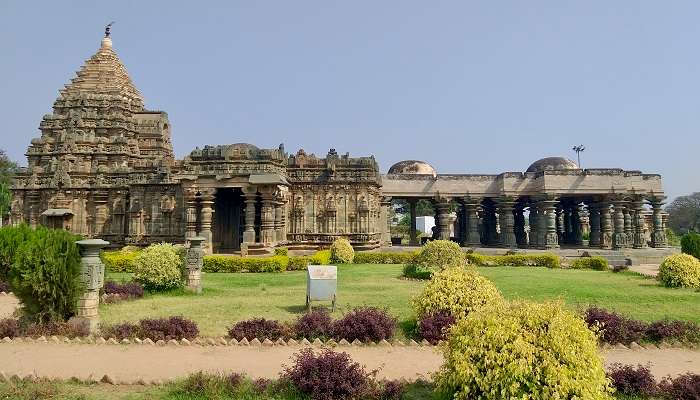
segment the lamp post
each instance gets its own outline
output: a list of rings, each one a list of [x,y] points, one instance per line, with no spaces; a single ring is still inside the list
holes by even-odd
[[[580,153],[584,151],[585,149],[586,148],[582,145],[577,145],[579,146],[575,146],[571,149],[577,153],[578,167],[581,168],[580,155]]]

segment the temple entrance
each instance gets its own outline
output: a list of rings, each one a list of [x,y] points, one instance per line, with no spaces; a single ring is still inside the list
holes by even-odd
[[[242,196],[242,192],[240,188],[221,188],[216,191],[215,204],[214,223],[212,228],[213,240],[213,251],[216,253],[232,253],[240,250],[243,236],[244,224],[244,200]]]

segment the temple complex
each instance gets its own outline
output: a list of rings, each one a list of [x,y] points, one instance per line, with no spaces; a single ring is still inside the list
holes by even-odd
[[[398,162],[382,175],[374,156],[354,157],[331,150],[322,158],[301,150],[289,155],[283,146],[263,150],[251,144],[239,143],[196,148],[181,161],[174,157],[167,113],[145,109],[143,99],[114,50],[108,34],[97,51],[62,90],[53,105],[53,112],[44,116],[39,126],[41,136],[32,140],[26,154],[28,165],[15,179],[11,215],[12,224],[43,225],[70,230],[86,237],[99,237],[117,245],[143,245],[162,241],[182,243],[189,237],[202,236],[208,253],[263,253],[282,245],[295,249],[309,249],[327,246],[337,237],[346,237],[359,250],[391,245],[390,223],[394,200],[407,200],[413,215],[410,244],[418,244],[415,223],[415,203],[421,198],[433,202],[437,220],[436,238],[455,240],[466,246],[489,246],[551,249],[561,246],[583,246],[606,249],[666,247],[661,176],[613,168],[580,169],[574,162],[562,157],[543,158],[521,172],[507,172],[491,175],[439,174],[428,163],[410,160]],[[584,232],[590,232],[590,240],[583,241]]]

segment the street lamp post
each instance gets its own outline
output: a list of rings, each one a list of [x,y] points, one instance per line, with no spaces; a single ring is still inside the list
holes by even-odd
[[[579,146],[575,146],[571,149],[577,153],[578,167],[581,168],[580,155],[580,153],[584,151],[585,149],[586,148],[582,145],[577,145]]]

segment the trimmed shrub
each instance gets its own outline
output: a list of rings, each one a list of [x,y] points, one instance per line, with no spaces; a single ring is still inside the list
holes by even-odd
[[[427,243],[413,259],[412,263],[415,267],[416,272],[426,272],[435,273],[442,270],[455,267],[464,267],[466,264],[465,254],[457,243],[447,240],[432,240]]]
[[[39,323],[33,323],[23,328],[21,333],[25,336],[37,337],[42,336],[63,336],[71,338],[88,336],[90,333],[89,323],[85,321],[75,321],[77,320],[63,321],[51,320],[51,321]]]
[[[332,323],[331,316],[327,310],[319,308],[305,314],[297,319],[293,326],[293,331],[298,338],[324,338],[330,336]]]
[[[420,270],[418,266],[414,263],[404,264],[403,271],[403,276],[406,278],[424,280],[429,280],[432,276],[432,272],[428,271]]]
[[[610,379],[617,392],[625,395],[646,396],[651,396],[655,394],[657,389],[656,381],[649,368],[640,364],[636,367],[629,365],[624,365],[617,363],[612,365],[608,373]]]
[[[535,266],[551,268],[561,268],[560,256],[552,253],[532,254],[522,254],[490,255],[485,255],[471,252],[466,254],[466,258],[469,263],[478,266]]]
[[[331,254],[330,261],[332,263],[339,263],[343,264],[352,263],[355,254],[354,250],[352,246],[348,240],[344,238],[338,238],[331,244],[330,249]]]
[[[183,285],[181,268],[183,268],[182,261],[177,249],[171,244],[165,243],[151,245],[140,252],[133,261],[134,273],[133,279],[143,285],[145,289],[158,291],[179,288]]]
[[[645,337],[647,329],[647,325],[642,322],[626,318],[616,313],[612,312],[596,307],[589,307],[585,313],[584,319],[591,329],[600,331],[600,340],[610,344],[638,342]]]
[[[696,400],[700,399],[700,375],[693,373],[687,373],[674,378],[666,377],[658,385],[660,392],[663,398],[678,400]]]
[[[14,227],[4,227],[0,228],[0,281],[8,281],[11,268],[18,250],[22,244],[30,240],[34,233],[34,231],[28,226],[24,224]]]
[[[675,254],[665,258],[661,264],[659,270],[658,277],[662,284],[667,287],[683,287],[700,288],[700,260],[688,254]]]
[[[110,338],[114,338],[119,341],[125,339],[144,338],[146,337],[142,337],[140,327],[137,323],[124,322],[119,324],[109,326],[101,327],[101,333],[103,337]]]
[[[289,258],[285,256],[257,257],[244,257],[216,255],[209,255],[204,257],[203,262],[203,272],[251,272],[255,273],[260,272],[281,272],[285,271],[289,262]]]
[[[395,332],[397,325],[397,320],[385,311],[376,307],[358,307],[346,314],[340,319],[333,322],[331,329],[332,336],[338,340],[344,339],[350,342],[356,339],[362,341],[375,341],[388,340],[392,338]]]
[[[437,389],[447,397],[457,399],[504,399],[509,398],[566,399],[577,398],[594,400],[609,399],[610,388],[597,347],[596,336],[579,317],[559,303],[554,303],[501,302],[472,312],[453,327],[444,349],[445,362],[436,376]]]
[[[274,249],[274,255],[277,256],[288,256],[288,248],[286,247],[278,247]]]
[[[609,269],[608,261],[604,258],[599,256],[594,256],[592,257],[582,257],[576,260],[571,264],[571,268],[578,269],[592,269],[601,271],[605,271]]]
[[[271,340],[275,340],[285,336],[285,329],[278,321],[272,320],[267,320],[263,318],[259,318],[236,322],[228,331],[228,337],[239,341],[245,338],[249,340],[256,338],[262,341],[266,338]]]
[[[357,399],[367,392],[372,379],[359,363],[353,362],[349,355],[343,352],[339,353],[328,349],[322,351],[317,355],[310,348],[305,348],[294,356],[293,364],[285,368],[282,377],[290,382],[297,388],[314,400],[328,400]]]
[[[449,313],[457,319],[463,319],[471,312],[491,303],[502,301],[502,296],[494,284],[474,271],[457,268],[452,268],[435,273],[432,279],[424,288],[421,294],[414,298],[412,304],[419,319],[426,315],[444,312]]]
[[[7,337],[12,338],[20,336],[20,328],[19,321],[15,319],[11,318],[0,319],[0,338],[4,338]]]
[[[35,322],[46,322],[50,320],[66,320],[75,314],[77,301],[83,290],[83,285],[80,278],[81,260],[76,242],[80,238],[64,230],[51,230],[39,227],[17,250],[14,262],[10,271],[10,285],[13,292],[19,299],[22,305],[22,311],[29,320]]]
[[[356,252],[354,258],[353,263],[358,264],[408,264],[412,262],[414,257],[419,253],[417,252]]]
[[[134,272],[134,262],[136,258],[140,253],[140,250],[125,247],[118,251],[107,251],[101,253],[100,257],[107,271],[112,272]]]
[[[433,314],[425,314],[418,322],[417,329],[417,333],[419,337],[426,340],[432,344],[437,344],[438,342],[446,339],[449,330],[455,322],[457,320],[448,312],[443,311]]]
[[[196,338],[199,333],[199,331],[196,323],[179,316],[173,316],[168,318],[152,319],[144,319],[139,321],[140,334],[145,338],[149,338],[154,341],[161,340],[172,340],[170,339],[180,340],[184,338],[190,340]]]
[[[330,250],[321,250],[312,255],[308,256],[295,256],[289,257],[289,261],[287,267],[288,270],[305,270],[308,265],[327,265],[331,263],[330,258],[331,258],[331,254]]]
[[[683,235],[680,241],[681,245],[681,249],[682,253],[691,255],[700,260],[700,234],[693,232],[688,232],[687,234]]]

